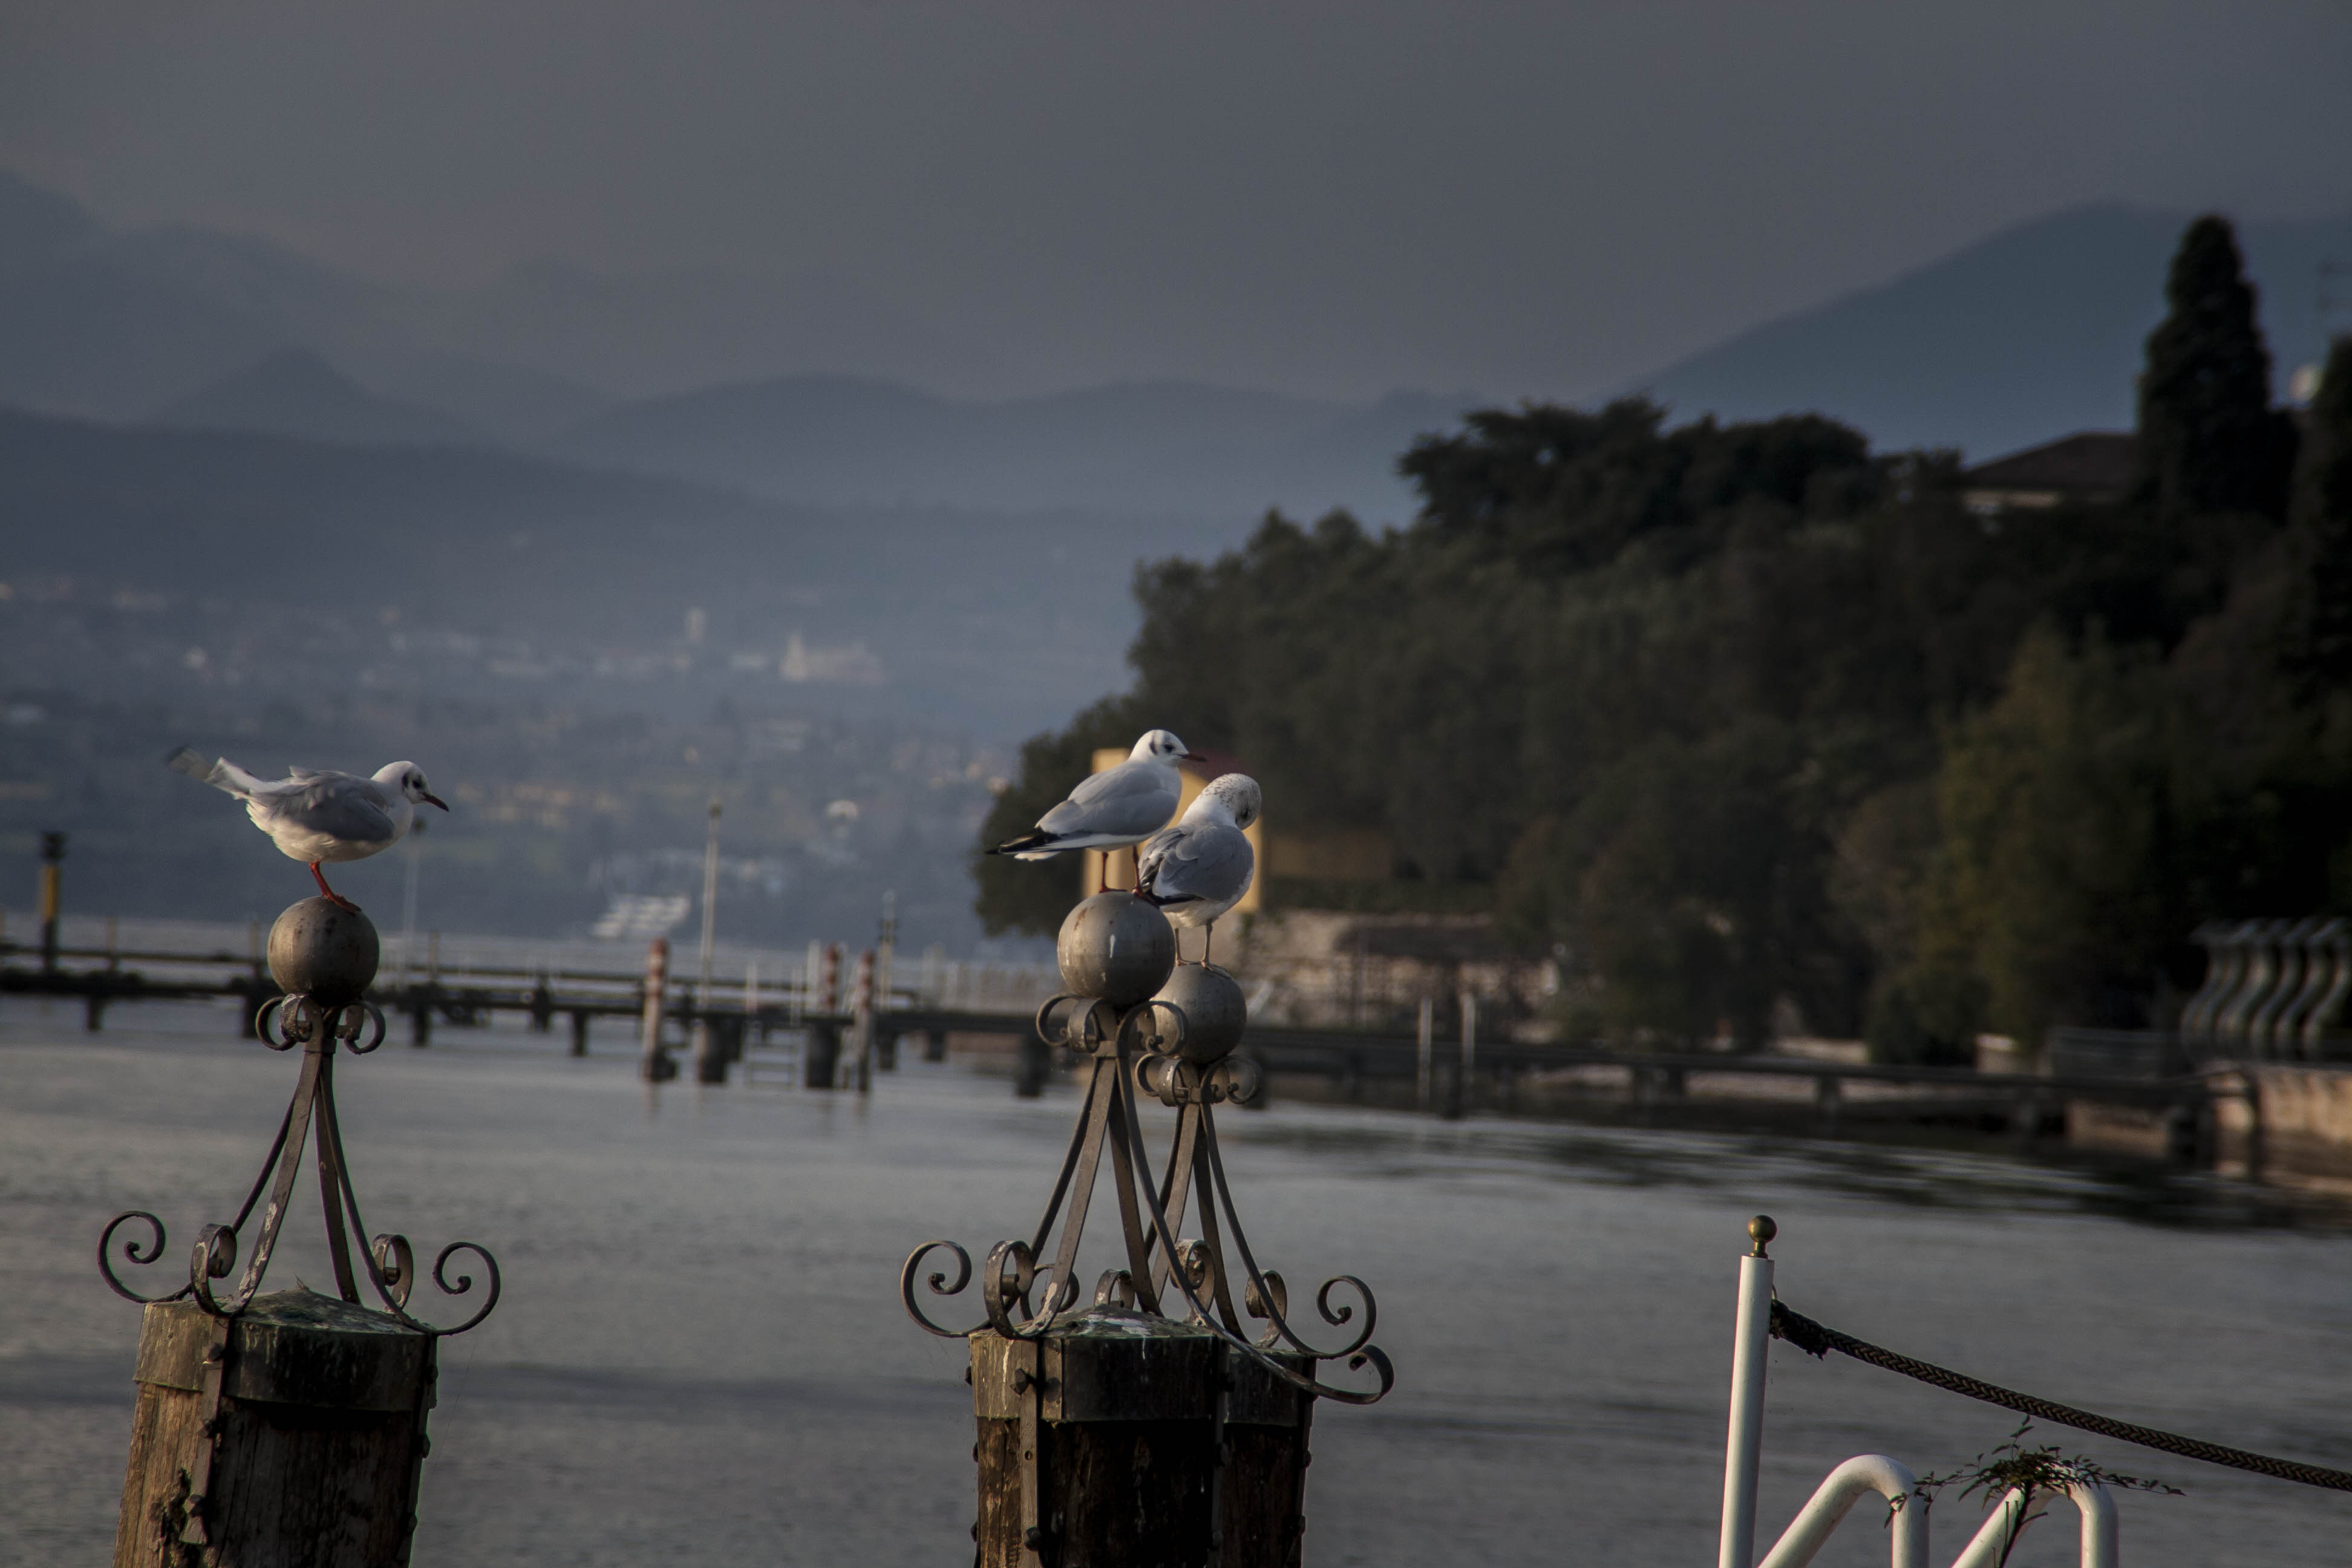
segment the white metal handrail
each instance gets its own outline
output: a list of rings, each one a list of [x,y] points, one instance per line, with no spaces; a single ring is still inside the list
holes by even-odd
[[[1929,1509],[1913,1471],[1890,1457],[1873,1454],[1851,1458],[1833,1468],[1759,1563],[1753,1552],[1774,1265],[1764,1249],[1776,1232],[1771,1220],[1760,1215],[1748,1227],[1755,1245],[1740,1264],[1717,1568],[1804,1568],[1862,1496],[1874,1492],[1887,1500],[1893,1510],[1889,1527],[1892,1568],[1928,1568]],[[2119,1527],[2112,1497],[2094,1481],[2063,1489],[2080,1513],[2079,1568],[2119,1568]],[[2013,1538],[2039,1514],[2021,1515],[2030,1500],[2022,1489],[2011,1489],[1994,1506],[1951,1568],[1996,1568]]]
[[[1894,1510],[1890,1523],[1892,1568],[1927,1568],[1928,1528],[1925,1501],[1913,1495],[1918,1479],[1907,1467],[1882,1454],[1851,1458],[1832,1470],[1758,1568],[1804,1568],[1861,1497],[1874,1492],[1885,1498]]]

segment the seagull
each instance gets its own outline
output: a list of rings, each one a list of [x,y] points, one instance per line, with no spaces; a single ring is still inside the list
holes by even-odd
[[[335,906],[356,912],[360,907],[333,891],[322,876],[321,862],[364,859],[390,847],[410,830],[416,804],[430,804],[447,812],[447,805],[430,792],[424,774],[412,762],[388,763],[371,778],[337,772],[292,767],[287,779],[272,782],[260,779],[224,758],[208,763],[194,751],[182,746],[164,760],[170,768],[205,782],[244,802],[254,825],[269,835],[282,854],[309,865],[321,894]]]
[[[1244,831],[1257,820],[1262,811],[1262,791],[1255,780],[1244,774],[1228,773],[1211,782],[1175,824],[1147,839],[1139,853],[1138,895],[1163,910],[1171,926],[1205,928],[1202,964],[1207,964],[1213,923],[1245,896],[1255,878],[1255,852]]]
[[[1110,850],[1138,844],[1168,824],[1181,799],[1180,761],[1202,762],[1173,732],[1157,728],[1139,737],[1125,763],[1083,780],[1066,799],[1039,818],[1034,829],[987,851],[1037,861],[1067,850]]]

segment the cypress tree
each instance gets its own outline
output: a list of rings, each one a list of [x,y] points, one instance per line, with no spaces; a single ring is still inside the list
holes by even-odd
[[[2167,283],[2168,316],[2147,340],[2146,369],[2139,388],[2136,462],[2138,497],[2164,512],[2253,512],[2275,518],[2284,513],[2293,448],[2293,428],[2270,408],[2271,361],[2256,321],[2256,294],[2243,275],[2242,258],[2227,220],[2209,214],[2189,225],[2173,260]]]
[[[2307,656],[2316,674],[2332,682],[2352,677],[2352,337],[2337,338],[2325,364],[2320,388],[2309,409],[2295,473],[2291,521],[2310,572],[2307,585]]]

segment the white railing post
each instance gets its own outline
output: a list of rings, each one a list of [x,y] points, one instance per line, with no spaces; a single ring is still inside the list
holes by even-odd
[[[1717,1568],[1753,1568],[1756,1509],[1773,1268],[1765,1248],[1778,1230],[1769,1216],[1759,1215],[1750,1221],[1751,1252],[1741,1259]]]

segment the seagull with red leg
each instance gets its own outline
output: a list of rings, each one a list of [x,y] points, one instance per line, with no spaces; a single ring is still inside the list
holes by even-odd
[[[416,805],[430,804],[446,812],[447,805],[429,791],[424,773],[412,763],[395,762],[379,770],[373,777],[294,767],[285,780],[266,782],[224,758],[208,763],[198,753],[183,746],[165,759],[168,767],[210,784],[243,802],[254,825],[268,835],[282,853],[309,866],[323,897],[339,907],[356,912],[359,907],[334,891],[324,879],[321,864],[366,858],[392,847],[410,831]]]

